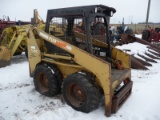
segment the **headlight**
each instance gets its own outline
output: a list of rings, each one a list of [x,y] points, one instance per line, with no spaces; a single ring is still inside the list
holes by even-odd
[[[113,16],[114,12],[112,10],[110,13],[111,18]]]
[[[95,9],[95,13],[97,13],[97,6]]]

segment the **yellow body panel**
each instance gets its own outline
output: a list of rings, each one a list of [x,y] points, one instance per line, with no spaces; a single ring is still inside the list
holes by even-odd
[[[29,58],[30,70],[30,74],[33,75],[36,65],[37,65],[41,62],[46,62],[56,64],[57,66],[60,70],[63,76],[63,78],[67,77],[68,75],[77,72],[82,71],[82,70],[90,73],[95,76],[96,81],[103,90],[104,92],[105,99],[106,113],[109,114],[111,113],[112,99],[113,94],[114,90],[126,77],[130,77],[130,71],[126,76],[122,76],[121,79],[113,81],[111,79],[111,64],[95,56],[64,41],[58,38],[48,34],[44,32],[44,31],[37,28],[30,28],[28,32],[28,42]],[[64,63],[57,60],[58,56],[55,59],[55,55],[47,54],[48,58],[50,55],[50,59],[46,59],[42,57],[47,55],[46,54],[41,52],[35,39],[32,30],[36,30],[39,36],[39,37],[52,44],[74,55],[74,57],[59,57],[59,59],[70,59],[76,63],[74,65],[69,64],[69,62]],[[113,48],[113,50],[112,54],[114,59],[125,60],[126,63],[123,63],[124,67],[130,69],[130,56],[121,51],[117,49]],[[99,43],[105,47],[104,43],[96,41]],[[33,48],[34,46],[34,51],[32,50]]]

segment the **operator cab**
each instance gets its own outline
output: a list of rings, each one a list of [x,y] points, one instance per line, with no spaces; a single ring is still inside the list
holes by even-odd
[[[103,57],[106,58],[106,56],[111,58],[109,29],[109,18],[117,11],[113,8],[102,5],[94,5],[92,6],[86,6],[78,7],[64,8],[60,9],[48,10],[46,23],[46,27],[45,31],[50,34],[59,38],[76,46],[86,51],[99,57]],[[48,51],[52,53],[55,52],[66,53],[63,50],[49,43],[47,43],[46,42]],[[96,40],[97,42],[97,40],[104,43],[108,45],[108,47],[98,46]]]

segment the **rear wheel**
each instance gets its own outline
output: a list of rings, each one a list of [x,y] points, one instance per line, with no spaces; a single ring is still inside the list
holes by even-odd
[[[35,89],[40,93],[43,95],[49,96],[53,96],[59,93],[60,93],[61,89],[60,90],[61,86],[61,81],[59,76],[61,75],[56,73],[59,73],[57,68],[55,67],[53,70],[50,66],[44,65],[38,65],[35,70],[34,75],[34,81]]]
[[[76,110],[88,113],[89,112],[97,108],[98,108],[100,97],[100,93],[98,88],[96,84],[88,77],[78,73],[77,73],[70,75],[66,78],[64,80],[62,89],[63,93],[64,99],[68,105],[69,105]]]
[[[144,30],[142,34],[142,39],[148,41],[149,37],[149,31],[148,30]]]

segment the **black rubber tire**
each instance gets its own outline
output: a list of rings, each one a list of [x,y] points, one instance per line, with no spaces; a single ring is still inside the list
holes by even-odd
[[[149,37],[149,33],[150,34],[148,30],[144,30],[142,34],[142,39],[148,41]]]
[[[73,73],[75,74],[70,75],[66,78],[65,78],[62,86],[62,90],[64,99],[68,105],[72,107],[74,109],[83,112],[88,113],[93,110],[98,108],[100,99],[100,91],[97,85],[88,77],[84,75],[77,73]]]
[[[93,32],[94,30],[94,35],[104,35],[106,32],[106,28],[104,24],[102,23],[96,23],[98,24],[94,25]]]
[[[60,93],[61,91],[61,81],[59,72],[57,68],[55,66],[53,70],[53,65],[52,67],[45,65],[38,65],[35,70],[34,75],[34,81],[35,89],[40,93],[43,95],[51,97]]]
[[[48,67],[49,65],[54,72],[54,76],[57,81],[57,89],[58,93],[61,93],[61,88],[63,79],[62,81],[62,75],[58,68],[57,69],[56,65],[52,64],[48,64]]]

